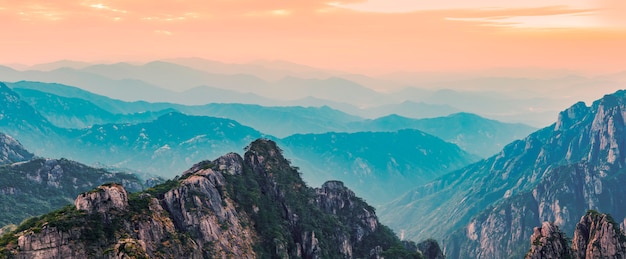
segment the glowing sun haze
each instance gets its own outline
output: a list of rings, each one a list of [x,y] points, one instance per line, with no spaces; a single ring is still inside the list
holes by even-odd
[[[399,0],[342,1],[310,0],[287,1],[275,0],[158,0],[42,1],[26,0],[20,1],[0,0],[0,19],[3,36],[0,40],[0,64],[18,63],[33,64],[65,59],[83,61],[142,61],[179,57],[197,57],[228,62],[244,62],[260,59],[286,60],[318,67],[376,74],[397,71],[463,71],[499,67],[536,67],[570,69],[596,73],[626,70],[626,0],[532,0],[520,1],[498,0],[443,0],[433,1]]]

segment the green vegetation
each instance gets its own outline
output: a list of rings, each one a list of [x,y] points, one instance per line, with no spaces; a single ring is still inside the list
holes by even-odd
[[[276,248],[283,245],[291,257],[295,254],[296,248],[295,241],[301,239],[303,235],[314,233],[319,242],[322,258],[340,258],[340,239],[347,237],[354,242],[354,237],[350,237],[352,228],[361,221],[358,216],[364,209],[374,212],[374,209],[358,197],[353,200],[357,208],[343,210],[334,215],[325,213],[313,204],[315,197],[314,189],[307,187],[301,178],[299,172],[279,153],[283,152],[272,142],[262,140],[258,140],[248,146],[245,161],[253,161],[255,156],[263,158],[263,163],[256,168],[244,167],[243,175],[225,175],[228,185],[228,192],[238,205],[238,209],[246,211],[251,217],[254,229],[262,238],[255,248],[257,255],[261,258],[271,258],[279,256]],[[376,246],[381,246],[390,258],[419,258],[417,253],[408,252],[394,233],[387,227],[380,225],[374,234],[366,236],[362,242],[355,245],[353,252],[355,257],[362,258],[369,257],[370,250]]]

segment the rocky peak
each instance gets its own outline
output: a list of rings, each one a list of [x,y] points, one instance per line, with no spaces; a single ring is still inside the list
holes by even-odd
[[[626,258],[626,238],[610,215],[599,213],[595,211],[590,211],[585,214],[576,226],[574,234],[572,249],[575,258]]]
[[[569,108],[559,113],[557,121],[555,127],[555,131],[558,131],[570,128],[575,124],[581,121],[585,116],[589,114],[589,109],[584,102],[578,102]]]
[[[94,190],[79,195],[75,201],[75,205],[76,209],[86,211],[89,213],[106,213],[114,209],[116,210],[123,211],[127,209],[128,205],[128,193],[120,184],[108,184],[106,185],[102,185]]]
[[[354,192],[344,186],[344,183],[340,181],[328,181],[323,184],[321,188],[317,188],[316,191],[317,196],[316,200],[317,206],[328,213],[337,214],[337,212],[345,208],[353,208],[354,204],[352,200],[355,196]]]
[[[275,142],[267,139],[259,139],[252,142],[247,148],[246,146],[245,161],[249,163],[254,166],[256,172],[265,168],[270,169],[272,164],[278,164],[282,162],[287,162],[282,155],[282,150],[277,146]]]
[[[241,175],[243,168],[243,158],[239,154],[233,153],[229,153],[220,157],[213,162],[217,167],[217,169],[223,172],[226,172],[231,175]]]
[[[524,258],[529,259],[547,259],[570,258],[571,256],[570,248],[565,236],[555,224],[550,222],[544,222],[541,227],[535,227],[531,239],[531,248]]]
[[[32,159],[34,155],[26,150],[19,142],[10,136],[6,135],[7,134],[0,133],[0,165],[4,164],[8,164],[25,161]]]
[[[445,257],[437,241],[433,239],[428,239],[426,240],[421,242],[416,245],[416,248],[420,251],[424,258],[429,259],[445,259]]]

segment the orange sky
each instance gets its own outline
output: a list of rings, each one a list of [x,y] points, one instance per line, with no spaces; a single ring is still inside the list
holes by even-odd
[[[0,64],[33,64],[65,59],[84,61],[141,61],[177,57],[198,57],[229,62],[244,62],[259,59],[280,59],[325,68],[377,74],[398,71],[460,71],[499,67],[538,67],[571,69],[592,72],[626,71],[626,0],[527,0],[522,4],[499,0],[468,1],[464,0],[417,1],[411,0],[385,0],[328,2],[320,0],[287,1],[283,0],[136,0],[68,1],[0,0]]]

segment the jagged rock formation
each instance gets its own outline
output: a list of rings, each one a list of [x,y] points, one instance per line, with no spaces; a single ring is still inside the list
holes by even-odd
[[[541,227],[535,227],[535,232],[531,237],[531,249],[526,255],[525,259],[564,258],[584,259],[597,258],[626,258],[626,237],[615,221],[607,214],[602,214],[591,210],[581,217],[580,221],[576,226],[570,248],[570,243],[565,236],[554,223],[544,222]]]
[[[119,184],[106,185],[80,195],[73,206],[28,221],[0,239],[0,256],[21,258],[84,258],[97,255],[103,258],[143,257],[156,258],[385,258],[420,258],[419,253],[405,250],[400,241],[389,229],[378,222],[373,209],[340,182],[328,182],[317,190],[306,186],[297,172],[282,155],[275,143],[268,140],[257,140],[248,147],[244,157],[231,153],[212,161],[206,161],[195,165],[178,178],[138,193],[128,194]]]
[[[571,252],[565,236],[555,224],[550,222],[544,222],[541,227],[535,227],[533,235],[531,237],[531,248],[524,258],[528,259],[550,259],[571,258]]]
[[[626,91],[618,91],[595,102],[589,107],[581,102],[560,113],[557,123],[536,132],[521,141],[514,142],[507,146],[497,155],[447,175],[416,189],[382,210],[384,220],[398,230],[406,230],[407,237],[414,239],[433,237],[444,240],[446,255],[450,258],[472,257],[477,258],[518,258],[524,256],[526,239],[533,234],[533,227],[545,221],[554,222],[568,233],[573,231],[579,215],[590,209],[602,210],[609,213],[622,221],[626,216],[626,190],[619,184],[626,181],[626,175],[622,174],[626,161],[626,117]]]
[[[28,151],[16,140],[10,136],[6,135],[7,134],[0,133],[0,165],[8,164],[25,161],[32,159],[34,155]]]
[[[620,229],[618,224],[614,221],[610,215],[598,213],[594,211],[589,211],[586,215],[582,217],[580,221],[576,226],[572,242],[573,258],[579,259],[590,258],[626,258],[626,237]]]
[[[118,210],[122,211],[127,209],[128,205],[128,193],[121,185],[115,184],[110,184],[106,185],[101,185],[94,190],[89,192],[80,194],[75,201],[75,206],[77,210],[81,210],[91,214],[96,213],[105,213],[111,210]]]

